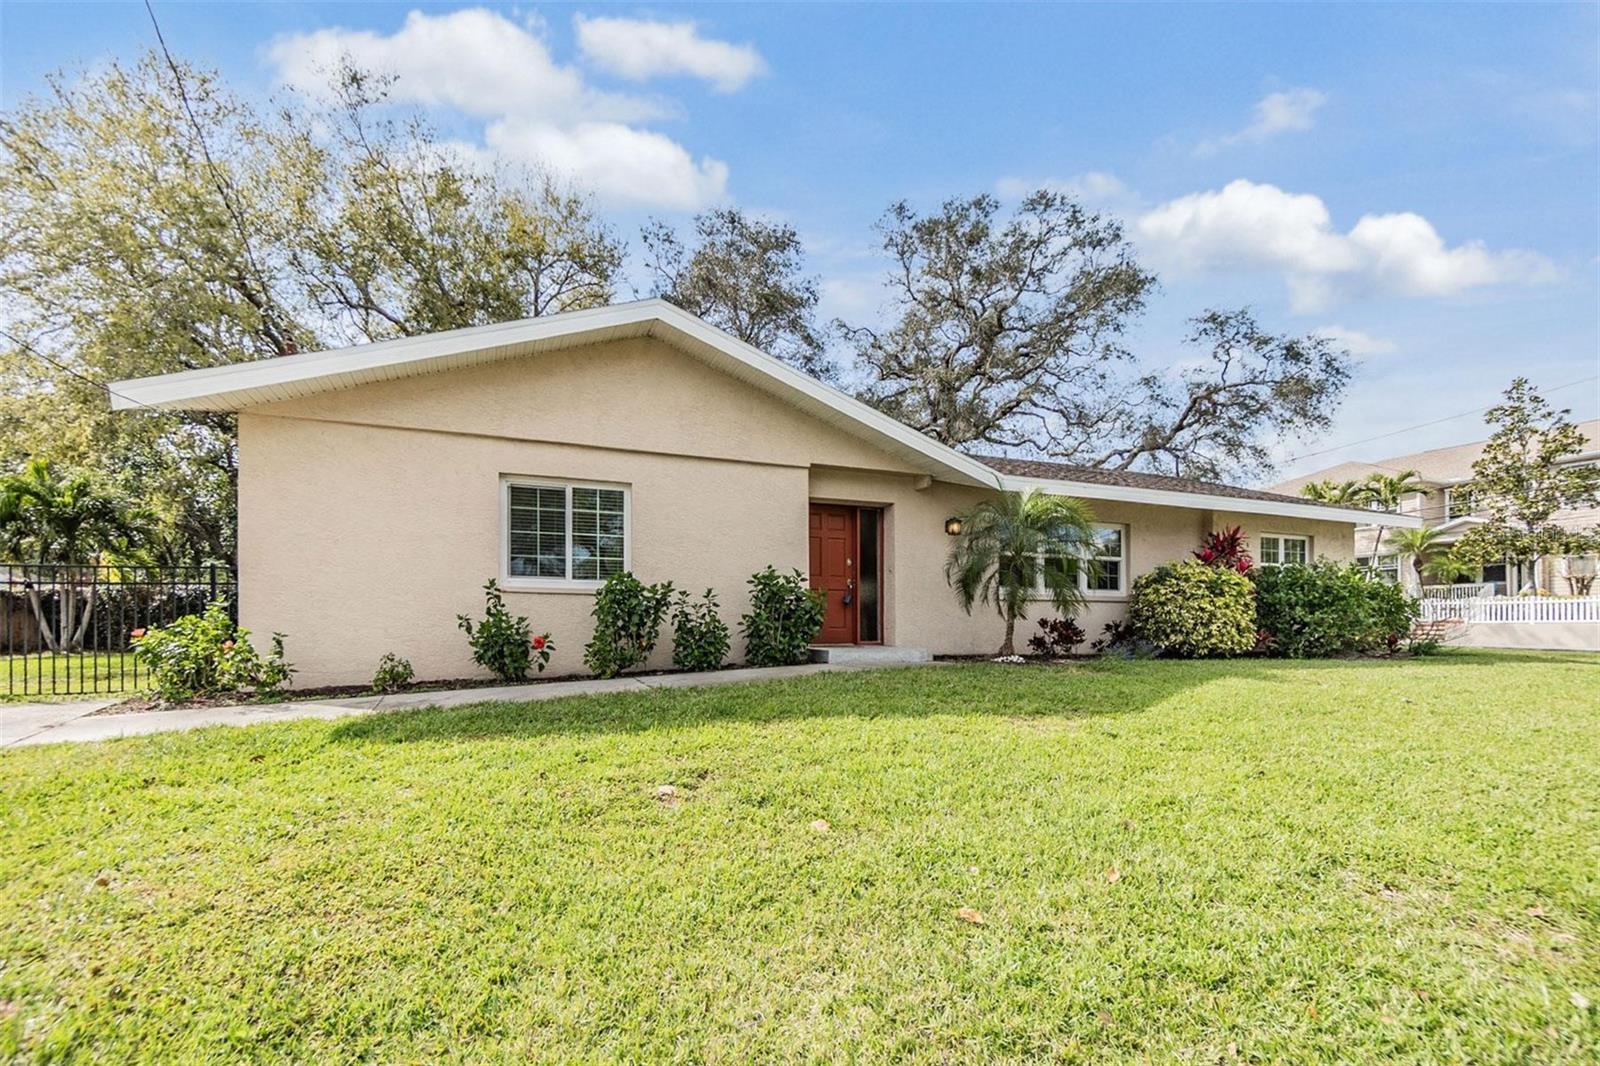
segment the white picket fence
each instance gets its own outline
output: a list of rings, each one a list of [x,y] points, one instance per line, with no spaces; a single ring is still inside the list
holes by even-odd
[[[1502,597],[1471,599],[1424,599],[1419,601],[1421,622],[1458,621],[1468,623],[1539,623],[1600,622],[1600,595],[1580,598],[1526,597]]]

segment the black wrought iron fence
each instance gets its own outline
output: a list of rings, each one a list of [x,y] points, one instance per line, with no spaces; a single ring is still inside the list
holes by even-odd
[[[236,584],[231,569],[221,566],[168,567],[0,563],[0,655],[5,663],[4,690],[8,696],[131,694],[147,686],[145,670],[130,646],[135,631],[168,624],[183,615],[201,612],[213,600],[224,600],[237,621]]]

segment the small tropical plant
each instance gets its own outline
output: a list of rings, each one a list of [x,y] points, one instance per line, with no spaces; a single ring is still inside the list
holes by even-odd
[[[373,693],[394,693],[413,681],[414,671],[409,661],[390,652],[383,655],[380,660],[371,685]]]
[[[132,630],[130,643],[136,656],[146,666],[158,697],[167,702],[247,692],[260,696],[272,694],[286,685],[295,672],[284,656],[284,634],[273,633],[270,656],[263,659],[250,642],[250,632],[233,624],[226,602],[219,600],[211,602],[202,613],[183,616],[166,626]]]
[[[1041,588],[1058,612],[1066,615],[1084,603],[1077,580],[1094,538],[1093,514],[1081,500],[1032,490],[1026,493],[1006,492],[981,502],[960,516],[961,530],[951,548],[946,566],[946,577],[968,615],[976,602],[992,604],[1006,625],[998,656],[1014,656],[1015,623],[1026,616],[1028,606]]]
[[[1252,581],[1235,569],[1211,566],[1194,560],[1159,566],[1134,582],[1127,620],[1137,635],[1165,654],[1189,657],[1234,656],[1254,649],[1258,640]]]
[[[627,570],[609,577],[596,593],[592,615],[595,621],[593,637],[584,650],[584,662],[596,676],[604,678],[615,677],[623,671],[646,662],[657,642],[661,625],[672,604],[673,588],[671,583],[645,584]]]
[[[1072,655],[1075,649],[1086,639],[1086,635],[1073,618],[1050,618],[1037,620],[1040,632],[1029,638],[1029,648],[1037,654],[1052,658],[1064,658]]]
[[[529,667],[535,665],[540,673],[547,667],[554,646],[549,634],[532,635],[529,620],[524,616],[514,616],[505,606],[502,594],[495,579],[490,579],[484,584],[485,604],[485,617],[476,623],[466,615],[458,615],[458,627],[466,633],[472,652],[473,661],[503,680],[510,682],[525,680]]]
[[[807,587],[804,576],[797,570],[782,575],[769,566],[750,577],[750,611],[741,617],[741,627],[746,643],[746,661],[753,666],[793,665],[806,662],[809,657],[809,647],[822,629],[826,600],[821,592]]]
[[[1191,553],[1195,559],[1206,565],[1234,570],[1240,573],[1248,573],[1255,563],[1247,550],[1247,539],[1238,525],[1224,530],[1211,532],[1203,539],[1201,548]]]
[[[719,615],[717,600],[712,589],[708,588],[699,600],[691,600],[687,592],[681,592],[673,610],[673,662],[676,667],[687,670],[711,670],[719,668],[726,658],[730,647],[729,628]]]

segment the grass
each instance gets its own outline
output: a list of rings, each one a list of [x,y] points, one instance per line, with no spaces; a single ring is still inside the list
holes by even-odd
[[[0,703],[37,702],[55,699],[85,700],[103,696],[131,694],[148,684],[147,672],[142,666],[136,670],[134,652],[126,651],[65,654],[46,652],[23,655],[0,655],[0,672],[7,672],[8,678],[0,682]]]
[[[979,665],[822,676],[785,682],[227,729],[1,753],[0,1052],[43,1061],[1295,1061],[1590,1062],[1600,1036],[1600,662],[1580,655],[1455,652],[1401,662],[1111,662],[1057,669]]]

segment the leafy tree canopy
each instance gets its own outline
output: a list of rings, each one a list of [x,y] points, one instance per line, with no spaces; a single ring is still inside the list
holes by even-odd
[[[651,292],[727,331],[743,341],[824,380],[833,379],[837,371],[825,354],[825,337],[812,320],[819,297],[816,279],[804,274],[804,254],[799,235],[792,226],[753,219],[737,208],[722,208],[700,214],[694,220],[695,243],[691,250],[667,223],[655,219],[641,232],[645,263],[652,276]]]
[[[1570,411],[1554,409],[1525,378],[1516,377],[1505,393],[1503,402],[1487,410],[1485,420],[1496,428],[1474,465],[1470,488],[1486,512],[1487,522],[1466,532],[1456,546],[1457,555],[1474,562],[1511,561],[1528,562],[1544,555],[1600,551],[1600,523],[1588,529],[1575,529],[1553,521],[1559,511],[1595,506],[1600,500],[1600,466],[1571,461],[1589,448],[1584,436],[1570,420]]]
[[[1008,218],[992,195],[946,201],[934,214],[920,215],[904,202],[891,206],[878,225],[891,266],[886,279],[896,317],[885,329],[841,325],[868,377],[863,398],[948,445],[980,444],[1029,451],[1075,463],[1120,469],[1153,468],[1196,477],[1243,477],[1269,468],[1269,444],[1326,428],[1350,375],[1348,356],[1323,337],[1281,337],[1263,330],[1248,311],[1208,311],[1195,318],[1189,342],[1205,354],[1187,369],[1140,373],[1121,339],[1156,286],[1155,277],[1139,267],[1119,225],[1053,190],[1028,195]]]
[[[236,471],[234,419],[224,412],[110,414],[101,383],[540,314],[608,302],[623,252],[583,199],[541,176],[489,170],[457,156],[420,123],[396,119],[385,105],[386,82],[351,69],[336,70],[323,97],[292,96],[268,112],[232,95],[213,75],[150,53],[130,66],[113,63],[76,80],[57,75],[44,93],[0,118],[0,199],[8,221],[0,231],[0,372],[0,463],[14,469],[31,456],[96,470],[119,483],[166,525],[166,543],[186,561],[232,557]]]

